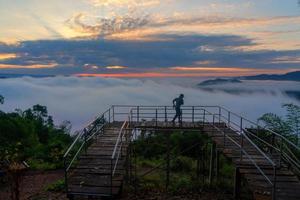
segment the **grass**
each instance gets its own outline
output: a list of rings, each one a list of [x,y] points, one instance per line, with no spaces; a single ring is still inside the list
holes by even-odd
[[[62,192],[65,188],[65,183],[64,179],[61,179],[57,181],[46,186],[44,190],[46,191],[55,192]]]

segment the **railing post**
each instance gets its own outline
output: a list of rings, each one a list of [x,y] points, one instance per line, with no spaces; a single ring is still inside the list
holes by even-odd
[[[232,112],[228,111],[228,127],[230,127],[231,119],[231,113]]]
[[[67,168],[66,164],[67,166],[66,161],[66,156],[64,159],[64,165],[65,179],[65,187],[67,195],[68,193],[68,182],[67,172]]]
[[[215,114],[213,114],[213,125],[215,125]]]
[[[112,110],[113,114],[112,112],[113,117],[112,115],[113,119],[112,122],[116,121],[115,120],[115,111],[114,107],[116,106],[112,106]]]
[[[109,123],[111,123],[111,109],[109,109]]]
[[[240,131],[242,135],[243,129],[243,118],[241,116],[240,121]]]
[[[243,134],[242,131],[240,136],[241,138],[240,151],[240,161],[242,161],[243,157],[243,150],[244,142],[243,138]]]
[[[218,113],[219,117],[219,123],[221,123],[221,107],[219,105],[219,115]]]
[[[194,106],[192,106],[192,123],[194,123]]]
[[[87,154],[87,131],[85,127],[84,130],[84,144],[85,150],[85,154]]]
[[[139,124],[139,112],[140,108],[141,107],[137,106],[137,121]]]
[[[207,110],[203,109],[204,113],[203,114],[203,127],[205,123],[206,114],[206,111]]]
[[[111,158],[111,168],[110,179],[111,185],[110,183],[111,189],[110,187],[111,196],[113,196],[113,158]]]
[[[271,140],[272,144],[273,148],[275,145],[275,135],[276,134],[272,133],[272,139],[271,137],[272,142]],[[273,154],[273,149],[272,147],[270,151],[271,155]]]
[[[167,107],[165,105],[164,109],[165,115],[165,122],[169,121],[168,120],[167,115]]]
[[[131,122],[133,122],[135,120],[133,119],[133,113],[132,113],[132,109],[130,110],[130,118],[131,118]],[[131,124],[130,124],[131,125]],[[132,127],[132,126],[131,127]]]
[[[156,107],[155,114],[155,125],[157,128],[158,118],[158,111]]]
[[[281,139],[280,146],[280,152],[279,163],[279,167],[281,167],[282,157],[283,141],[282,137]]]
[[[273,166],[273,181],[272,196],[272,200],[276,200],[276,185],[277,179],[276,181],[277,175],[276,166]]]

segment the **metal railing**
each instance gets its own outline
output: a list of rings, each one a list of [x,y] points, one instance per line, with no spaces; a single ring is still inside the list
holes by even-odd
[[[288,165],[300,178],[300,159],[296,155],[300,155],[300,147],[295,144],[282,135],[274,131],[264,127],[259,124],[254,122],[228,110],[228,109],[221,107],[221,118],[227,123],[228,127],[242,129],[246,135],[258,146],[266,152],[270,154],[275,158],[278,158],[277,164],[280,168],[282,164]],[[234,118],[236,122],[232,122],[232,118]],[[241,122],[237,125],[236,121],[240,121]]]
[[[66,191],[68,192],[68,174],[70,170],[75,163],[75,162],[81,154],[83,150],[85,154],[87,153],[87,149],[93,139],[95,139],[99,136],[104,133],[104,127],[112,120],[111,109],[106,110],[102,115],[96,117],[90,122],[84,128],[78,132],[77,133],[74,140],[67,150],[66,151],[63,157],[64,168],[65,176],[65,183]]]
[[[252,121],[227,109],[220,106],[182,106],[182,121],[186,122],[203,123],[211,125],[224,135],[224,145],[228,139],[229,140],[240,149],[240,160],[243,161],[243,157],[247,158],[263,177],[272,189],[272,196],[275,200],[276,192],[276,178],[277,168],[281,166],[282,163],[286,163],[297,172],[300,168],[299,160],[294,152],[300,152],[300,148],[283,136],[271,130],[267,129]],[[138,123],[142,123],[149,120],[153,122],[154,126],[164,126],[163,123],[158,124],[159,122],[170,122],[175,114],[174,108],[170,106],[125,106],[121,105],[119,106],[115,106],[115,115],[126,115],[129,111],[130,120],[130,124]],[[256,150],[258,155],[268,164],[273,171],[272,177],[269,177],[264,170],[265,166],[260,166],[251,155],[244,147],[245,142],[246,143]],[[268,141],[248,130],[255,128],[257,130],[263,131],[271,134],[272,138],[271,142]],[[225,128],[229,128],[237,133],[240,139],[237,141],[216,125],[220,125],[223,124]],[[258,141],[263,143],[270,148],[262,148]],[[119,110],[128,108],[127,112],[120,112]],[[278,153],[276,158],[275,151]],[[168,127],[167,123],[164,124]]]
[[[300,152],[300,148],[283,136],[271,130],[266,129],[258,124],[224,108],[219,106],[182,106],[182,113],[181,122],[191,122],[200,125],[209,125],[223,135],[224,146],[227,141],[231,141],[234,145],[240,149],[240,161],[242,162],[245,156],[264,178],[267,183],[272,187],[272,193],[273,199],[275,199],[276,187],[276,171],[283,163],[288,165],[296,172],[300,172],[300,165],[299,158],[294,154]],[[116,173],[118,165],[122,156],[124,145],[129,143],[132,134],[131,131],[138,125],[151,121],[155,127],[169,126],[168,122],[172,120],[176,112],[172,106],[147,106],[125,105],[114,105],[91,123],[84,129],[86,133],[80,132],[64,156],[64,160],[66,160],[72,149],[76,146],[75,143],[81,142],[81,146],[68,166],[65,161],[66,179],[67,181],[67,173],[71,166],[83,147],[86,147],[87,141],[91,139],[96,135],[101,133],[100,129],[93,129],[94,124],[101,124],[94,122],[101,119],[105,121],[102,125],[110,124],[114,122],[122,122],[122,126],[119,131],[111,157],[110,156],[111,167],[110,171],[111,193],[112,195],[113,178]],[[273,176],[269,177],[264,171],[263,167],[258,164],[244,146],[246,144],[255,149],[262,159],[266,161],[273,170]],[[239,138],[238,141],[225,132],[226,128],[234,131]],[[271,141],[258,134],[259,130],[270,135]],[[89,139],[82,142],[82,137]],[[280,161],[275,160],[276,155]]]

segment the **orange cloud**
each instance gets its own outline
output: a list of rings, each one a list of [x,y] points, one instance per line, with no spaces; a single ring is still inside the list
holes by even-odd
[[[269,63],[278,64],[300,64],[300,57],[287,56],[284,56],[280,57],[274,59]]]
[[[20,65],[4,64],[0,64],[0,69],[36,69],[49,68],[53,68],[57,66],[57,63],[52,63],[48,64],[42,64],[26,65]]]
[[[245,72],[249,71],[253,71],[253,69],[242,68],[238,68],[228,67],[229,68],[221,67],[171,67],[170,69],[174,70],[183,71],[224,71],[222,72],[229,71],[241,71]]]
[[[106,69],[124,69],[128,67],[122,66],[107,66]]]
[[[216,75],[223,74],[239,75],[249,75],[265,73],[270,74],[284,73],[292,71],[294,71],[297,69],[260,69],[248,68],[228,67],[173,67],[169,68],[169,69],[177,71],[186,72],[196,72],[211,73]]]
[[[17,54],[13,53],[0,53],[0,62],[2,60],[6,60],[15,58],[19,57]]]
[[[296,69],[290,69],[286,70],[282,69],[254,69],[246,68],[248,69],[240,68],[204,68],[196,67],[198,68],[182,67],[177,67],[172,69],[174,71],[155,72],[151,72],[129,73],[102,73],[90,74],[88,73],[74,74],[75,76],[84,77],[91,77],[114,78],[155,78],[178,77],[208,77],[223,76],[225,77],[240,76],[255,75],[263,73],[278,74],[290,72]],[[180,71],[180,74],[175,70]]]

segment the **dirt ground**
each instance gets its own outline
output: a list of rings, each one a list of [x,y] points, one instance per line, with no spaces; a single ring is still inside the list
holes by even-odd
[[[50,184],[54,183],[60,179],[64,178],[64,174],[63,170],[55,170],[53,171],[29,171],[24,174],[21,182],[20,195],[20,200],[67,200],[65,192],[56,193],[58,192],[49,192],[44,189]],[[146,191],[135,194],[133,193],[124,192],[120,200],[142,200],[140,199],[148,200],[230,200],[231,198],[230,196],[214,192],[210,192],[204,191],[198,194],[189,193],[177,195],[168,195],[161,192],[152,190],[153,191]],[[0,200],[11,200],[10,193],[7,187],[6,188],[2,186],[0,189]]]
[[[53,183],[64,177],[64,173],[63,170],[54,170],[52,171],[31,171],[25,172],[25,173],[22,177],[21,183],[20,186],[20,200],[65,200],[67,199],[65,194],[63,193],[57,193],[49,192],[45,191],[45,189],[48,185]],[[0,189],[0,200],[9,200],[11,199],[10,192],[8,187],[3,187],[1,188]]]

